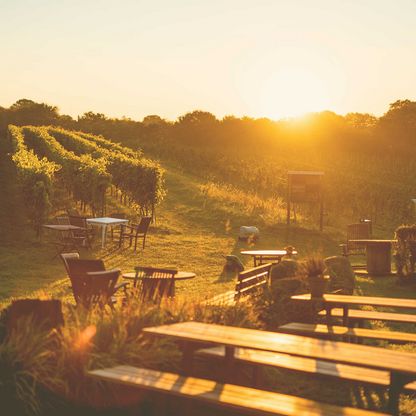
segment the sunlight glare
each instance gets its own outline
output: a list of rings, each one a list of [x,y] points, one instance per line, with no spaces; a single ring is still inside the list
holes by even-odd
[[[256,111],[267,117],[274,119],[285,117],[297,117],[312,112],[327,110],[331,104],[325,81],[318,75],[310,71],[306,68],[294,67],[286,67],[275,72],[263,81],[259,94],[259,107]]]

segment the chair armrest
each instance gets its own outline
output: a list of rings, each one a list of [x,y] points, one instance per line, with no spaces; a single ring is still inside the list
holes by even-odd
[[[89,276],[105,276],[110,275],[116,272],[121,273],[121,269],[111,269],[109,270],[101,271],[87,272],[86,275]]]
[[[121,288],[125,289],[129,286],[129,282],[123,282],[118,284],[114,287],[115,291],[116,291],[120,289]]]
[[[118,290],[122,289],[124,291],[124,295],[127,296],[128,294],[127,289],[129,285],[129,282],[124,282],[117,284],[114,288],[114,292],[112,293],[116,293]]]

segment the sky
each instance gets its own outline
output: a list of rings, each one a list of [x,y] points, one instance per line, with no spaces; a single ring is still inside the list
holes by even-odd
[[[0,106],[6,107],[23,98],[58,106],[61,114],[76,116],[88,111],[99,112],[111,117],[129,117],[138,121],[147,115],[156,114],[171,121],[192,110],[207,110],[220,118],[226,115],[261,117],[276,119],[297,116],[307,112],[330,110],[340,114],[351,112],[369,113],[379,116],[387,111],[389,104],[399,99],[416,100],[416,0],[145,0],[0,0]]]

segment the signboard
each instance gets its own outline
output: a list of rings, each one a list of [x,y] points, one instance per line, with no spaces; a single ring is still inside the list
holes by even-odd
[[[308,171],[288,171],[288,185],[287,208],[287,224],[290,225],[291,211],[291,204],[296,203],[316,203],[320,205],[320,229],[322,232],[323,224],[323,178],[324,172]]]
[[[292,171],[288,171],[288,178],[290,197],[290,201],[295,203],[302,202],[319,202],[321,198],[322,190],[322,179],[324,172]]]

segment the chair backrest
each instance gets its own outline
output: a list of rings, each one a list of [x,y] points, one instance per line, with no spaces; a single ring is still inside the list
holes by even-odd
[[[147,267],[138,266],[134,268],[136,273],[136,278],[157,278],[161,279],[166,278],[174,278],[174,277],[178,272],[178,270],[174,269],[161,268]]]
[[[137,230],[136,228],[138,234],[146,234],[150,225],[152,218],[153,217],[147,216],[143,217],[142,217],[139,224],[138,223]]]
[[[111,296],[115,291],[115,287],[121,271],[119,268],[106,271],[95,271],[86,273],[84,291],[80,299],[83,305],[87,307],[95,304],[99,304],[102,306],[111,302]]]
[[[94,260],[71,258],[67,259],[68,269],[68,275],[71,281],[74,297],[77,303],[83,303],[83,299],[85,295],[87,280],[87,272],[100,272],[105,271],[105,266],[103,261],[98,259]]]
[[[239,273],[235,289],[235,300],[239,300],[240,297],[248,295],[255,290],[261,286],[269,284],[270,280],[270,271],[272,266],[271,262]]]
[[[174,296],[175,288],[175,275],[179,272],[175,269],[147,267],[143,267],[139,266],[135,268],[136,274],[134,282],[136,288],[138,280],[142,281],[142,291],[141,295],[143,299],[150,300],[155,300]]]
[[[78,252],[74,252],[70,253],[61,253],[60,256],[63,262],[68,275],[69,277],[70,271],[68,261],[69,260],[79,259],[80,256]]]
[[[371,222],[361,222],[359,223],[349,224],[347,227],[347,242],[349,251],[360,250],[365,250],[365,245],[358,243],[348,242],[348,240],[361,239],[372,239],[372,226]]]
[[[84,228],[88,228],[87,227],[86,217],[80,216],[69,215],[68,217],[69,219],[69,223],[72,225]]]

